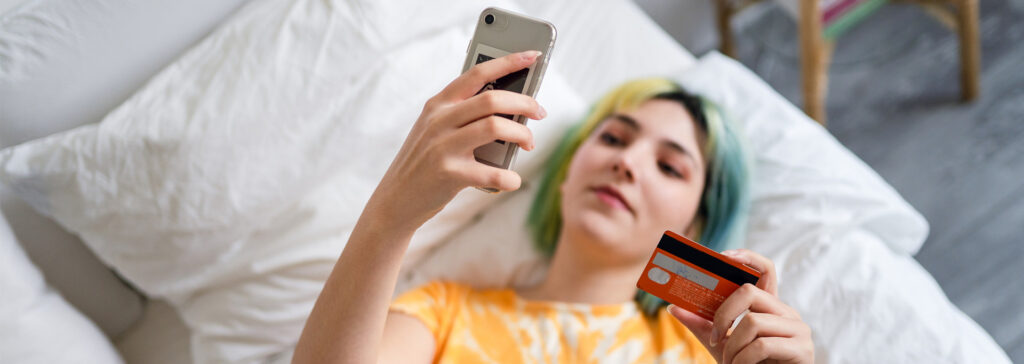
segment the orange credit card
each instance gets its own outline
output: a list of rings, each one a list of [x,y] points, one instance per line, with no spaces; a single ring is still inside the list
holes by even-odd
[[[668,302],[692,312],[708,320],[712,320],[717,309],[728,296],[745,283],[756,284],[761,274],[755,270],[671,231],[666,231],[637,283],[637,287]]]

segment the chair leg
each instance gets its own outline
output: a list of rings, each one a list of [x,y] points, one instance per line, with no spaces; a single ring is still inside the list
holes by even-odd
[[[733,12],[728,0],[717,0],[717,22],[721,45],[721,51],[726,55],[735,59],[736,58],[735,47],[730,25]]]
[[[818,0],[801,0],[800,7],[800,20],[799,27],[802,80],[805,112],[822,125],[826,125],[825,101],[828,57],[831,53],[822,37],[821,19],[818,10]]]
[[[965,102],[977,98],[979,91],[980,53],[980,41],[978,31],[978,0],[959,0],[957,3],[958,31],[960,47],[962,97]]]

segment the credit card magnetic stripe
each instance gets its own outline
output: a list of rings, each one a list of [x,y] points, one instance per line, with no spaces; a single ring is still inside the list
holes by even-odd
[[[746,283],[756,284],[758,277],[739,268],[733,266],[714,257],[707,253],[676,240],[668,235],[664,235],[658,244],[658,248],[689,262],[738,285],[742,285]]]

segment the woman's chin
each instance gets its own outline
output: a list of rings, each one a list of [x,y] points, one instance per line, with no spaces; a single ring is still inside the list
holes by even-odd
[[[623,214],[611,214],[600,211],[588,210],[578,215],[578,222],[583,234],[587,235],[591,240],[603,243],[605,245],[614,245],[629,241],[631,236],[633,235],[634,227],[631,219],[627,219]]]

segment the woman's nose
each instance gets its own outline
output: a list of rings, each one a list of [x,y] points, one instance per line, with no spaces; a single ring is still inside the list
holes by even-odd
[[[619,176],[629,182],[633,182],[635,178],[635,169],[632,162],[629,158],[627,153],[623,153],[616,159],[612,166],[613,171]]]

